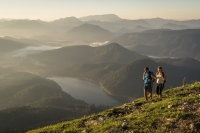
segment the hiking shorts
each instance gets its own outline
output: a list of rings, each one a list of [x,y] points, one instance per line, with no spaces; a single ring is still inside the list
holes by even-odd
[[[144,86],[144,91],[147,92],[152,93],[152,86]]]

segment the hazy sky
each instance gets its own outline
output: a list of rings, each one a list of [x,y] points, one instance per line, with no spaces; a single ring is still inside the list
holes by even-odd
[[[7,18],[22,19],[26,18],[31,19],[38,19],[50,21],[51,20],[72,16],[79,17],[90,15],[111,14],[115,14],[122,18],[130,19],[151,18],[159,17],[167,19],[175,19],[179,20],[194,19],[200,19],[200,0],[0,0],[0,18]]]

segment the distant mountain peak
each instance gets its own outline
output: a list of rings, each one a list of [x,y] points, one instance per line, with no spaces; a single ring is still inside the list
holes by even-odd
[[[59,20],[55,20],[52,22],[60,21],[64,21],[71,22],[75,21],[76,23],[76,21],[81,22],[83,22],[77,18],[73,16],[70,17],[68,17],[57,19]]]
[[[97,42],[97,41],[100,42],[104,42],[109,40],[113,38],[114,36],[111,32],[97,25],[96,25],[85,23],[83,24],[82,24],[78,26],[71,29],[66,33],[67,35],[68,40],[74,41],[78,41],[90,43]]]
[[[109,46],[116,47],[125,48],[119,44],[115,42],[111,43],[110,43],[106,45],[103,46]]]
[[[86,23],[82,24],[80,26],[72,28],[72,29],[79,28],[95,28],[104,29],[100,27],[100,26]]]
[[[103,15],[93,15],[82,17],[81,16],[80,20],[85,21],[97,20],[100,21],[108,21],[109,22],[121,20],[121,18],[114,14],[105,14]]]

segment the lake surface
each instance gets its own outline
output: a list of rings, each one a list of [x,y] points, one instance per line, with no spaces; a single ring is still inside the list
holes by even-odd
[[[80,100],[84,100],[86,103],[98,105],[101,105],[116,106],[121,104],[115,100],[108,95],[101,87],[100,85],[90,82],[87,81],[74,78],[64,77],[52,77],[48,79],[50,79],[53,80],[59,84],[62,88],[64,92],[66,92],[72,96],[73,97]]]

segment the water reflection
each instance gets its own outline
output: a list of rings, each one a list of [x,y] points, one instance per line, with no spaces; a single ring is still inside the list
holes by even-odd
[[[91,104],[99,105],[103,105],[114,106],[119,105],[121,104],[109,96],[103,90],[100,85],[90,82],[74,78],[70,78],[66,77],[65,78],[61,77],[52,77],[48,79],[50,79],[54,80],[56,82],[62,87],[63,91],[67,92],[69,94],[73,97],[77,99],[83,100],[88,103]]]

